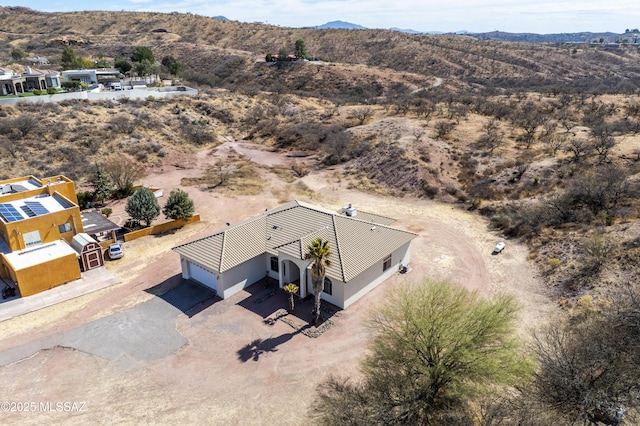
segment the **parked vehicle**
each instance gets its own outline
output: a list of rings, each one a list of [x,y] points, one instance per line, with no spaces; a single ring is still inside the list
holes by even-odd
[[[494,251],[493,252],[497,254],[498,253],[502,252],[506,246],[504,242],[500,242],[494,247]]]
[[[9,298],[10,297],[14,297],[16,289],[13,287],[7,284],[6,284],[4,288],[2,290],[2,298],[5,299]]]
[[[108,255],[109,259],[113,260],[122,258],[124,254],[122,246],[120,243],[114,243],[109,245],[108,251]]]
[[[114,90],[119,91],[123,90],[122,89],[122,87],[121,83],[117,82],[118,83],[111,83],[110,87]]]

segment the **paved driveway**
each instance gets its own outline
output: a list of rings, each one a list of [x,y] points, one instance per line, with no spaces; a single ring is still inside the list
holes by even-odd
[[[150,362],[163,358],[175,352],[188,342],[176,329],[176,320],[181,313],[188,313],[190,309],[199,304],[215,297],[214,293],[204,287],[189,281],[184,281],[161,296],[153,298],[132,308],[107,316],[74,329],[56,334],[41,340],[0,352],[0,365],[3,366],[23,359],[43,350],[58,346],[71,348],[100,357],[114,363],[119,367],[126,370],[143,367]]]

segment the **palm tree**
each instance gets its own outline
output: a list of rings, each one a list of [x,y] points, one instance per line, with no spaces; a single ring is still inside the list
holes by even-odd
[[[293,312],[295,307],[294,300],[294,296],[298,291],[299,287],[294,283],[290,283],[286,285],[282,288],[289,294],[289,309],[292,313]]]
[[[331,254],[329,243],[321,238],[316,238],[307,248],[307,252],[305,255],[305,259],[311,260],[311,269],[312,285],[315,296],[315,303],[313,313],[313,324],[317,325],[320,314],[320,310],[321,292],[323,291],[326,268],[332,264],[329,258]]]

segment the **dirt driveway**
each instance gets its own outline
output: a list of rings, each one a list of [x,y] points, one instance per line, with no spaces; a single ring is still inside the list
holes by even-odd
[[[184,188],[194,200],[203,222],[164,236],[143,238],[126,244],[125,257],[106,266],[124,280],[119,285],[0,324],[0,410],[3,402],[35,402],[36,411],[2,413],[3,424],[46,424],[126,423],[252,425],[270,424],[305,425],[316,385],[328,374],[355,374],[358,360],[365,352],[369,331],[362,325],[368,310],[396,288],[426,276],[448,280],[489,295],[501,292],[513,293],[523,305],[523,324],[535,324],[548,316],[553,309],[527,260],[526,248],[510,241],[502,254],[492,257],[491,250],[500,237],[489,231],[484,220],[452,206],[423,200],[387,198],[349,190],[337,171],[309,174],[302,181],[315,191],[311,199],[300,196],[302,200],[336,209],[348,203],[365,210],[399,219],[395,225],[420,234],[413,242],[411,270],[407,275],[397,275],[333,319],[335,325],[317,339],[305,337],[281,321],[270,321],[276,309],[285,305],[278,292],[263,303],[263,287],[250,288],[223,301],[208,296],[181,280],[178,256],[170,248],[222,227],[226,221],[237,222],[280,204],[274,190],[288,185],[265,169],[262,174],[267,184],[263,193],[255,196],[228,196],[191,187]],[[199,176],[217,153],[205,150],[145,179],[145,184],[162,187],[166,193],[179,186],[182,176]],[[242,145],[243,154],[258,164],[282,164],[294,160]],[[77,403],[59,406],[63,411],[47,410],[46,402]]]

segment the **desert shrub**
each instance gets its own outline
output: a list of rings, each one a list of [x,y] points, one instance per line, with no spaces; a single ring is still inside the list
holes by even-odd
[[[291,167],[294,172],[298,177],[302,177],[306,176],[309,172],[309,170],[305,165],[297,161],[293,163]]]
[[[614,248],[614,245],[602,235],[593,235],[585,240],[582,246],[585,255],[583,259],[583,269],[590,274],[598,274],[606,264]]]
[[[12,128],[17,131],[16,134],[18,138],[24,138],[37,129],[39,125],[39,120],[30,114],[22,114],[14,118],[3,123],[2,124],[2,128],[5,129],[3,133],[10,133]]]
[[[211,142],[215,142],[216,138],[216,134],[208,125],[208,121],[203,121],[199,120],[187,124],[182,127],[182,132],[186,139],[191,142],[197,145],[203,145]]]
[[[113,210],[111,208],[107,207],[101,209],[101,214],[107,217],[107,218],[112,214]]]
[[[132,134],[136,130],[137,126],[137,122],[129,117],[124,115],[119,115],[112,118],[109,122],[110,126],[115,132],[123,134]]]
[[[430,184],[429,183],[425,181],[422,185],[422,190],[427,197],[431,199],[435,198],[438,194],[439,193],[439,189],[437,186]]]
[[[313,409],[319,425],[470,425],[479,413],[465,417],[465,408],[483,394],[498,391],[504,386],[524,383],[532,370],[531,362],[520,352],[521,345],[514,333],[518,308],[512,297],[502,296],[489,300],[480,298],[478,294],[444,283],[430,283],[425,280],[422,284],[400,289],[382,306],[373,311],[369,323],[374,333],[370,350],[361,365],[361,379],[353,381],[331,377],[320,385]]]
[[[437,138],[443,138],[447,135],[454,129],[456,125],[454,122],[443,121],[439,121],[435,123],[434,128],[436,135]]]

